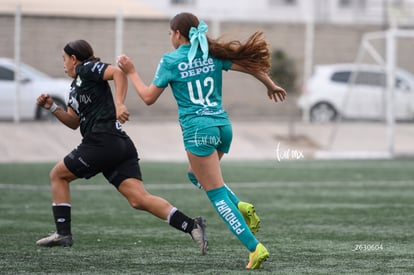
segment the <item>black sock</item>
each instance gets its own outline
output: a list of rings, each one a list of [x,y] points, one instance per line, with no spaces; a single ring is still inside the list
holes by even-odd
[[[71,207],[69,206],[60,206],[56,205],[58,206],[52,206],[52,208],[54,219],[56,225],[57,233],[60,235],[70,235],[71,233]]]
[[[195,225],[194,219],[190,218],[178,210],[176,210],[176,211],[171,217],[169,223],[170,225],[179,230],[188,233],[190,233],[193,229]]]

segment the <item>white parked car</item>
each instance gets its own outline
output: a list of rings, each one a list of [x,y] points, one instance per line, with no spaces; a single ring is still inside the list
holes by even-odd
[[[40,107],[36,103],[37,97],[42,93],[47,93],[51,95],[57,104],[66,109],[66,104],[70,89],[71,80],[67,79],[61,79],[53,78],[27,65],[20,63],[19,102],[19,116],[21,120],[47,120],[54,119],[50,112]],[[15,63],[13,59],[4,58],[0,58],[0,120],[12,120],[14,117],[16,97],[16,85],[14,80],[15,68]]]
[[[387,101],[386,86],[386,75],[383,68],[375,65],[361,64],[333,64],[329,65],[316,65],[314,73],[304,87],[303,94],[299,97],[298,104],[302,112],[305,112],[309,119],[314,122],[326,122],[333,121],[339,117],[347,119],[356,119],[379,120],[386,118],[386,105]],[[397,120],[414,120],[414,75],[401,69],[396,69],[395,73],[396,79],[394,97],[394,113]],[[351,78],[355,80],[351,85]]]

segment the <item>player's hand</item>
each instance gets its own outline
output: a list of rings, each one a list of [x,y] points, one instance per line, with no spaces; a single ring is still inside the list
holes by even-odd
[[[124,123],[129,120],[130,113],[129,112],[124,104],[117,104],[116,107],[116,115],[119,122],[123,124]]]
[[[268,89],[268,92],[267,92],[269,99],[273,100],[276,102],[280,101],[284,101],[286,97],[287,94],[285,90],[282,88],[276,85],[271,89]]]
[[[53,103],[54,102],[52,97],[50,95],[46,94],[41,94],[37,99],[36,101],[37,105],[38,105],[48,110],[50,109]]]
[[[123,54],[117,58],[117,64],[120,69],[126,74],[130,74],[135,72],[135,67],[133,63],[131,58]]]

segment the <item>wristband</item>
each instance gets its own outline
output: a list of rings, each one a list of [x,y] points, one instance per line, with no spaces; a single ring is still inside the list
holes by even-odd
[[[52,114],[53,113],[57,110],[58,106],[57,104],[53,102],[53,103],[49,110]]]

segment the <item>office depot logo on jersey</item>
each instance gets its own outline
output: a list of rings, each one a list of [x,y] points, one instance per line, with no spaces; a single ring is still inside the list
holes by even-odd
[[[215,66],[212,58],[208,58],[207,60],[203,61],[202,58],[195,58],[192,63],[184,62],[179,63],[177,67],[180,72],[180,74],[182,79],[201,74],[204,74],[215,70]]]

